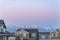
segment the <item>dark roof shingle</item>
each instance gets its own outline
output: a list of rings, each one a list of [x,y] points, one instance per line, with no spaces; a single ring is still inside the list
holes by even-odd
[[[24,30],[31,33],[38,32],[38,29],[23,29]],[[20,29],[16,30],[18,31],[22,29]]]
[[[4,20],[0,20],[0,24],[2,24],[5,29],[6,27],[6,26],[4,22]]]

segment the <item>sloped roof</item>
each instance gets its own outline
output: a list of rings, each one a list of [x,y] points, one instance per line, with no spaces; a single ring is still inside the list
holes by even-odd
[[[23,29],[24,30],[31,33],[38,32],[38,29]],[[16,30],[18,31],[22,29],[20,29]]]
[[[4,22],[4,20],[0,20],[0,24],[2,24],[5,29],[6,27],[6,26]]]
[[[55,30],[60,33],[60,28],[58,29]]]
[[[0,34],[11,34],[11,33],[7,31],[5,32],[0,32]]]
[[[22,29],[16,32],[21,33],[30,33],[26,31],[27,30]]]
[[[50,33],[60,33],[60,28],[56,29],[52,32]]]
[[[39,32],[39,34],[50,34],[50,32]]]
[[[7,31],[5,32],[0,32],[0,35],[3,35],[6,36],[4,35],[9,36],[14,36],[15,38],[15,33],[11,33]]]

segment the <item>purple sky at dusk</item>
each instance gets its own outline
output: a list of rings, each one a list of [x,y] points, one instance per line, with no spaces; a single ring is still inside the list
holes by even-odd
[[[30,1],[27,0],[23,1],[25,0],[20,1],[22,0],[0,0],[0,10],[1,8],[0,13],[0,19],[3,19],[5,21],[6,25],[9,25],[10,26],[13,25],[11,26],[16,25],[24,25],[28,24],[26,25],[30,24],[34,24],[47,26],[52,27],[60,28],[60,11],[59,13],[60,7],[60,2],[59,4],[60,1],[58,0],[28,0]],[[8,26],[7,26],[7,27],[8,27]]]

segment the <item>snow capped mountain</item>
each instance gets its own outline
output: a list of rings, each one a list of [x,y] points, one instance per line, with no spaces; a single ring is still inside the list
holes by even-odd
[[[55,29],[52,27],[45,26],[47,27],[44,26],[44,27],[36,25],[27,25],[26,27],[26,25],[14,26],[10,25],[12,26],[7,27],[7,30],[11,32],[14,32],[18,29],[37,29],[41,32],[51,32],[51,31]]]
[[[40,32],[50,32],[55,29],[51,28],[53,27],[44,26],[46,27],[42,27],[38,28]]]

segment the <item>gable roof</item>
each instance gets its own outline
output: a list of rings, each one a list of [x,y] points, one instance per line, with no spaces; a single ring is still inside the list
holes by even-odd
[[[55,30],[60,33],[60,28],[58,29]]]
[[[22,29],[16,32],[19,33],[30,33],[26,31],[27,30]]]
[[[56,29],[52,32],[51,33],[51,34],[56,33],[60,34],[60,28]]]
[[[0,20],[0,24],[2,24],[5,29],[6,27],[6,26],[4,22],[4,20]]]
[[[38,29],[23,29],[24,30],[28,32],[33,33],[38,32]],[[18,31],[21,30],[21,29],[16,30]]]

